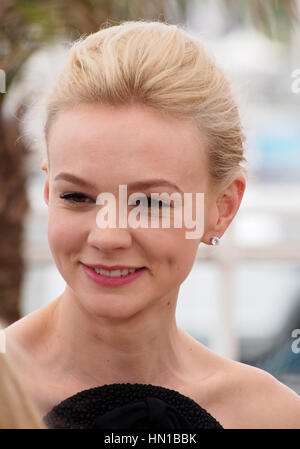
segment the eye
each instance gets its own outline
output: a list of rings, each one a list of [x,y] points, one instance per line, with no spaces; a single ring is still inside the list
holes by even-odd
[[[154,198],[148,197],[147,198],[141,197],[143,198],[138,198],[134,201],[139,201],[139,204],[144,205],[144,207],[146,207],[150,208],[158,204],[159,206],[159,208],[166,207],[170,207],[170,205],[160,200]],[[137,205],[135,204],[130,204],[129,202],[129,205]],[[147,204],[146,202],[147,200]]]
[[[86,203],[91,201],[94,202],[91,198],[84,194],[79,192],[72,192],[61,195],[60,194],[60,198],[70,203]]]

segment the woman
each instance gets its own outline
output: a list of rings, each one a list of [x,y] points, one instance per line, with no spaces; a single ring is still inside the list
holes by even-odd
[[[300,428],[300,397],[265,371],[219,356],[198,342],[176,325],[175,312],[180,286],[191,270],[199,243],[214,244],[221,238],[239,209],[245,187],[243,136],[238,111],[225,76],[208,55],[199,41],[177,26],[154,22],[126,22],[120,25],[104,29],[76,42],[71,49],[69,58],[48,99],[46,127],[47,157],[42,167],[46,174],[44,196],[49,211],[48,232],[49,245],[56,265],[66,282],[65,291],[50,303],[7,328],[7,339],[16,340],[25,348],[32,360],[32,370],[42,373],[43,387],[38,393],[30,385],[44,415],[68,398],[77,398],[76,393],[107,385],[124,384],[150,385],[167,389],[191,399],[202,408],[224,428]],[[107,227],[101,225],[99,195],[108,192],[120,203],[120,186],[126,186],[128,197],[133,193],[142,198],[140,213],[144,221],[150,217],[153,193],[186,194],[204,193],[204,214],[197,216],[204,231],[186,239],[187,225],[163,227],[162,220],[165,213],[174,218],[178,210],[172,202],[160,206],[159,227],[133,226],[133,215],[129,226],[113,225],[113,218]],[[128,217],[135,203],[128,202]],[[117,220],[122,215],[116,207]],[[113,202],[106,212],[109,216]]]

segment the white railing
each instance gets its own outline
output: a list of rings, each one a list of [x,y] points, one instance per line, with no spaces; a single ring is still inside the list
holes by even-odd
[[[300,229],[299,233],[299,240],[274,244],[266,246],[240,246],[235,241],[235,232],[243,215],[257,215],[262,214],[279,219],[294,219],[298,221],[300,226],[300,185],[276,185],[272,186],[256,185],[254,189],[256,192],[245,206],[241,208],[235,220],[220,241],[220,245],[215,247],[204,245],[200,246],[197,256],[198,259],[212,260],[218,265],[221,271],[221,284],[222,297],[219,298],[217,322],[211,337],[211,348],[223,356],[235,360],[239,360],[238,344],[233,325],[234,306],[233,277],[235,268],[240,262],[252,260],[289,261],[300,261]]]

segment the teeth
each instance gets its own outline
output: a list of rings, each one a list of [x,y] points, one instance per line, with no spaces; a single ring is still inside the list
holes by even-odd
[[[110,277],[118,277],[127,275],[136,271],[138,270],[136,269],[132,269],[126,270],[128,269],[120,270],[106,270],[102,269],[94,268],[94,271],[98,274],[99,274]]]

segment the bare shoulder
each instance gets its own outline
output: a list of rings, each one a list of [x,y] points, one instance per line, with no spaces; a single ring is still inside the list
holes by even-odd
[[[241,428],[248,429],[255,428],[259,429],[266,428],[300,428],[300,396],[267,372],[261,369],[238,362],[227,360],[224,364],[223,374],[220,379],[218,386],[222,400],[212,405],[211,409],[215,414],[214,416],[220,421],[224,428]]]
[[[54,300],[41,308],[23,317],[5,328],[6,342],[8,351],[16,344],[26,351],[31,352],[30,350],[39,345],[43,337],[46,333],[48,329],[50,320],[49,319],[58,300]]]

